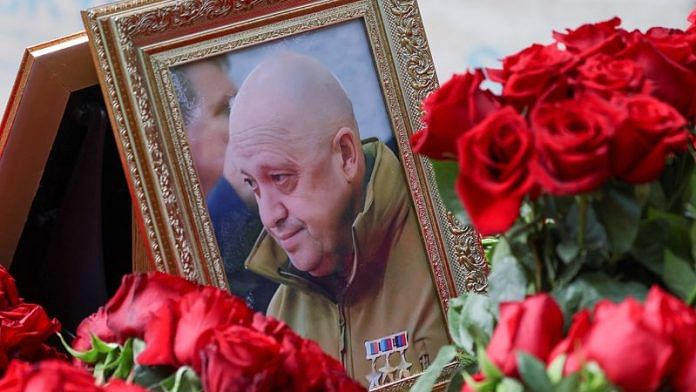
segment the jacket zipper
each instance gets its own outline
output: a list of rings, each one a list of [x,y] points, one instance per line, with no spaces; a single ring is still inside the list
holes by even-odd
[[[342,364],[344,368],[351,373],[347,367],[349,359],[347,347],[347,341],[348,335],[346,319],[345,314],[345,307],[343,301],[341,300],[338,305],[339,321],[339,351]]]

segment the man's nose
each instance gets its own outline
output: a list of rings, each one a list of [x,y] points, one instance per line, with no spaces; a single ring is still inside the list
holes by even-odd
[[[281,201],[274,195],[268,193],[264,194],[262,191],[262,194],[258,201],[259,205],[259,214],[264,227],[271,229],[279,228],[285,220],[287,218],[288,212],[286,208]]]

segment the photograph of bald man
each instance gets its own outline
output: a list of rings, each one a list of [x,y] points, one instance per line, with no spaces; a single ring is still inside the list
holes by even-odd
[[[229,165],[224,166],[229,134],[229,103],[237,93],[237,87],[230,78],[228,63],[224,57],[216,57],[173,68],[172,75],[194,164],[197,170],[202,191],[206,197],[206,201],[225,269],[230,291],[234,294],[246,300],[247,304],[255,310],[265,312],[278,284],[245,269],[244,262],[262,228],[253,194],[243,182],[239,171]]]
[[[246,262],[247,268],[281,284],[269,304],[268,314],[284,321],[300,334],[318,342],[325,351],[341,361],[350,375],[371,388],[419,373],[449,340],[415,211],[399,160],[381,141],[362,142],[351,103],[340,82],[318,61],[308,56],[285,52],[266,58],[245,79],[231,107],[228,144],[225,165],[239,170],[257,202],[263,230]],[[390,350],[379,356],[369,350],[369,344],[388,340]]]

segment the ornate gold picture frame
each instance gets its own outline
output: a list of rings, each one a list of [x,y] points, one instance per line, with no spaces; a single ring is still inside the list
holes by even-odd
[[[268,113],[285,114],[285,106],[261,110],[247,102],[271,102],[279,96],[294,97],[282,80],[278,89],[269,87],[267,94],[251,85],[274,72],[303,75],[303,69],[319,69],[307,78],[310,82],[325,70],[325,82],[346,94],[362,138],[364,131],[362,106],[383,111],[389,131],[381,135],[392,139],[398,170],[385,176],[403,182],[408,204],[404,222],[411,218],[420,237],[411,242],[425,258],[414,270],[424,285],[393,272],[380,277],[378,287],[403,283],[402,291],[393,290],[395,308],[382,308],[381,318],[398,319],[400,313],[418,312],[409,306],[409,293],[432,290],[433,305],[423,302],[443,339],[433,339],[437,346],[447,343],[446,316],[448,300],[466,291],[485,292],[487,285],[487,265],[478,235],[445,211],[436,187],[431,163],[410,151],[409,136],[420,128],[421,99],[438,86],[416,0],[182,0],[132,0],[86,10],[83,15],[99,77],[126,170],[151,261],[159,270],[181,275],[191,280],[235,290],[234,280],[227,276],[217,229],[211,217],[209,195],[203,158],[215,153],[199,153],[193,136],[185,84],[197,83],[188,77],[190,66],[224,62],[215,72],[227,74],[233,88],[222,82],[212,84],[226,90],[232,109],[228,139],[235,140],[237,124],[264,120]],[[372,379],[371,389],[400,390],[412,385],[420,372],[436,354],[439,347],[417,349],[418,334],[404,324],[410,351],[422,350],[415,360],[407,354],[399,366],[399,346],[370,355],[370,344],[397,338],[403,329],[378,332],[345,332],[342,291],[334,298],[341,321],[340,335],[349,334],[347,350],[344,339],[335,349],[320,336],[313,336],[311,326],[299,326],[299,332],[319,341],[325,350],[342,360],[350,374],[368,386],[370,378],[362,369],[388,369]],[[300,239],[288,239],[269,222],[263,185],[246,163],[257,160],[254,155],[241,159],[228,146],[220,150],[226,163],[233,159],[238,178],[252,186],[263,229],[244,265],[253,271],[255,260],[280,254],[288,268],[309,283],[301,288],[299,297],[313,290],[316,273],[296,262],[291,249]],[[302,305],[268,311],[298,329],[293,319],[311,317],[320,307],[314,306],[309,314],[294,310]],[[378,146],[380,153],[364,153],[367,164],[365,183],[370,187],[381,158],[394,154]],[[269,275],[280,274],[281,285],[274,297],[298,298],[284,290],[292,290],[293,275],[270,269]],[[343,75],[336,68],[350,62],[370,69],[365,78]],[[349,37],[347,42],[363,42],[366,50],[354,61],[346,44],[328,37]],[[352,93],[372,77],[377,92],[367,94],[366,103]],[[236,81],[233,70],[242,62],[249,68]],[[355,268],[341,277],[350,282],[356,277]],[[383,289],[373,289],[371,299],[386,295]],[[312,233],[311,222],[307,220],[306,227],[293,232]],[[298,91],[318,91],[300,84]],[[285,179],[284,172],[267,175]],[[332,36],[329,30],[344,30]],[[354,221],[353,244],[357,241]],[[358,258],[352,247],[351,260]],[[193,109],[202,110],[200,100]]]

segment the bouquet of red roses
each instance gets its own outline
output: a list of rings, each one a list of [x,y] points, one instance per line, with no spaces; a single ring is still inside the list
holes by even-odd
[[[315,342],[303,339],[283,323],[250,310],[243,301],[220,289],[194,284],[182,278],[161,273],[134,274],[124,277],[122,285],[108,303],[82,322],[71,345],[62,342],[74,359],[72,364],[43,341],[59,330],[58,322],[48,318],[41,306],[22,303],[11,277],[0,267],[0,317],[1,367],[5,368],[8,359],[22,359],[12,361],[0,382],[0,391],[75,390],[100,392],[173,391],[267,391],[279,389],[297,391],[363,391],[362,387],[348,376],[340,363],[323,352]]]
[[[658,179],[664,170],[666,159],[687,150],[689,135],[686,124],[692,124],[696,110],[696,27],[686,32],[673,29],[653,28],[644,33],[619,29],[620,20],[616,18],[605,22],[583,26],[566,34],[554,33],[555,42],[548,45],[535,44],[503,60],[503,69],[478,70],[455,76],[424,101],[426,128],[413,135],[412,142],[415,151],[436,159],[457,159],[459,167],[456,189],[475,227],[485,236],[505,232],[517,221],[521,204],[526,200],[536,200],[543,196],[569,196],[594,192],[615,180],[629,184],[645,184]],[[490,81],[502,83],[502,93],[498,96],[480,86],[487,76]]]
[[[493,256],[490,293],[518,291],[505,299],[521,299],[526,292],[553,291],[561,297],[575,297],[591,289],[601,297],[611,285],[620,299],[627,294],[644,297],[648,287],[656,281],[692,304],[696,299],[696,189],[692,132],[696,111],[696,26],[685,31],[656,27],[645,32],[621,30],[618,17],[608,21],[554,34],[555,42],[548,45],[534,45],[504,59],[502,69],[478,70],[454,77],[425,100],[425,128],[412,136],[413,149],[432,158],[457,161],[455,189],[473,226],[483,235],[499,235]],[[502,83],[502,92],[499,96],[480,87],[485,79]],[[448,189],[446,171],[439,169],[452,163],[436,163],[436,173],[446,194]],[[462,210],[457,201],[447,207]],[[508,281],[499,288],[498,277]],[[509,280],[521,283],[511,287]]]
[[[462,391],[520,391],[526,389],[536,391],[648,391],[661,390],[696,391],[696,311],[654,286],[650,291],[644,304],[630,298],[618,304],[604,300],[597,303],[592,311],[585,309],[574,316],[568,332],[564,334],[563,314],[554,299],[547,294],[538,294],[519,302],[506,302],[501,305],[499,321],[485,350],[481,349],[478,354],[481,371],[472,376],[466,375]]]
[[[467,380],[468,388],[481,391],[556,390],[653,390],[670,387],[679,390],[693,389],[694,380],[685,381],[684,375],[693,373],[693,345],[684,353],[678,345],[696,340],[692,306],[696,301],[696,179],[693,129],[696,118],[696,10],[688,18],[692,25],[685,30],[655,27],[643,32],[622,29],[618,18],[553,34],[554,42],[546,45],[535,44],[502,60],[502,69],[479,69],[455,76],[424,100],[424,129],[412,135],[413,150],[432,158],[438,183],[447,207],[485,236],[491,263],[487,297],[468,294],[451,302],[448,322],[455,345],[444,348],[433,364],[442,365],[457,357],[465,371],[454,377],[453,384],[463,383],[466,374],[479,374]],[[553,312],[526,320],[524,305],[510,303],[548,291],[555,299]],[[658,300],[648,289],[657,284],[681,299]],[[415,389],[427,390],[441,366],[432,366]],[[566,335],[563,362],[550,354]],[[483,88],[484,84],[500,84],[499,95]],[[567,333],[563,333],[564,320],[575,320]],[[645,307],[625,298],[647,299]],[[574,381],[565,381],[566,371],[578,375]],[[645,315],[661,314],[655,323]],[[530,355],[517,355],[518,347]],[[610,306],[606,299],[623,304]],[[647,334],[661,337],[648,341]]]
[[[364,389],[348,376],[339,362],[325,354],[315,342],[303,339],[283,323],[250,310],[242,300],[221,289],[198,285],[175,276],[159,273],[126,275],[116,295],[103,307],[80,324],[70,350],[79,365],[91,369],[99,384],[114,379],[124,379],[152,390],[175,391],[265,391],[281,389],[297,391],[358,391]]]

